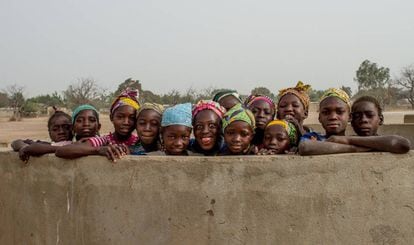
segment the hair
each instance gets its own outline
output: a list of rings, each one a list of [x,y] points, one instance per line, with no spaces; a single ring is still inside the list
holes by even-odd
[[[53,120],[58,117],[61,116],[62,116],[66,117],[70,122],[71,120],[72,119],[70,115],[62,111],[56,109],[58,108],[54,107],[53,108],[55,111],[50,117],[48,120],[48,124],[47,124],[49,131],[52,124]]]
[[[90,110],[94,113],[93,114],[96,118],[98,123],[100,123],[99,116],[99,115],[95,110],[91,109],[84,109],[86,110],[81,110],[84,111]],[[75,122],[77,117],[78,117],[80,113],[78,113],[75,117],[74,119],[73,117],[73,121]]]
[[[353,112],[355,108],[355,105],[360,102],[370,102],[374,104],[378,111],[378,115],[381,117],[383,116],[382,112],[383,110],[380,104],[377,99],[371,96],[364,96],[360,97],[354,101],[351,110],[351,112]]]

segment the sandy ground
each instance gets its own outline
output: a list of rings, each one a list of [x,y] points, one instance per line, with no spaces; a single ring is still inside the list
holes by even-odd
[[[17,122],[9,122],[7,118],[0,118],[0,147],[4,147],[8,144],[15,139],[30,139],[49,140],[48,136],[47,127],[47,117],[41,117],[37,118],[26,118],[21,121]],[[384,112],[385,124],[398,124],[403,123],[403,119],[405,114],[414,114],[414,111],[393,111],[391,112]],[[109,133],[112,129],[112,125],[107,115],[101,115],[101,122],[102,126],[101,133]],[[310,113],[309,118],[305,122],[305,124],[317,124],[318,120],[317,118],[318,114],[315,111],[314,113]]]

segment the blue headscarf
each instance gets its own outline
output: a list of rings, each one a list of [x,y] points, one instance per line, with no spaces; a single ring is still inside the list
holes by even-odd
[[[95,112],[97,117],[98,123],[99,121],[99,113],[95,107],[91,105],[87,104],[83,104],[74,109],[72,115],[72,126],[75,122],[76,118],[80,112],[84,111],[85,110],[91,110]]]
[[[164,127],[174,125],[181,125],[186,126],[192,128],[192,107],[191,103],[186,103],[182,104],[178,104],[165,110],[162,116],[161,126]]]

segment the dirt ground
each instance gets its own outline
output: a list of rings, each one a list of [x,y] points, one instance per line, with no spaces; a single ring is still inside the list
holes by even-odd
[[[26,118],[21,121],[17,122],[12,122],[8,121],[8,118],[0,117],[0,147],[6,147],[9,143],[15,139],[30,139],[49,140],[47,129],[47,117],[31,118]],[[384,112],[385,124],[398,124],[403,123],[403,119],[405,114],[413,114],[414,111],[393,111],[391,112]],[[101,133],[109,133],[112,129],[112,125],[107,115],[101,115],[101,122],[102,126]],[[317,116],[318,116],[316,112],[310,113],[309,117],[305,122],[305,124],[318,124]]]

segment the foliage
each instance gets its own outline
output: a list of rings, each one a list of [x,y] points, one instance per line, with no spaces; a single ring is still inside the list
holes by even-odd
[[[251,94],[258,94],[265,95],[273,99],[275,99],[276,96],[267,88],[265,87],[257,87],[251,90]]]
[[[369,60],[364,60],[361,64],[356,72],[356,78],[354,79],[358,84],[358,90],[367,90],[371,89],[384,88],[387,83],[389,82],[390,78],[390,72],[389,68],[380,67],[375,63],[370,62]]]
[[[351,87],[340,86],[342,87],[339,89],[341,89],[347,93],[350,98],[352,97],[352,91]]]
[[[61,96],[55,91],[52,95],[46,94],[48,95],[41,95],[34,97],[28,99],[28,102],[36,103],[41,104],[47,107],[50,106],[56,106],[60,107],[64,106],[64,102],[62,96]]]
[[[6,107],[9,106],[9,99],[7,93],[3,92],[0,92],[0,108]]]
[[[313,102],[319,102],[320,98],[321,98],[325,91],[326,90],[320,90],[310,89],[309,93],[310,101]]]

